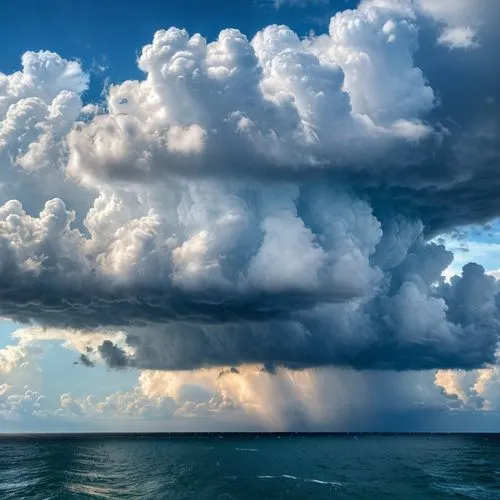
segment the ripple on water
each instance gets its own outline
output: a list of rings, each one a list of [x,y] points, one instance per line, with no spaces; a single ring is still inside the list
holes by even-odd
[[[296,476],[285,474],[276,476],[274,475],[260,475],[256,477],[259,479],[286,479],[305,482],[308,483],[313,483],[323,485],[328,485],[336,487],[342,487],[342,483],[335,481],[329,481],[316,479],[312,479],[302,478]]]
[[[498,500],[500,497],[500,491],[491,489],[487,487],[479,485],[458,484],[448,483],[434,483],[435,488],[448,494],[476,500]]]

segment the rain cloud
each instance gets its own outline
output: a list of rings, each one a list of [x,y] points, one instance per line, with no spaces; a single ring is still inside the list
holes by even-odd
[[[80,63],[46,51],[24,53],[19,71],[0,76],[0,315],[21,322],[69,329],[124,331],[127,351],[106,339],[97,350],[110,367],[168,370],[251,364],[299,369],[329,365],[362,369],[404,370],[478,368],[494,363],[499,334],[500,300],[498,281],[478,263],[467,263],[461,274],[446,282],[443,276],[454,254],[432,239],[438,234],[467,224],[484,223],[500,215],[498,95],[484,94],[500,81],[491,22],[499,13],[495,2],[483,1],[470,14],[471,2],[444,2],[441,10],[428,1],[371,0],[332,16],[328,32],[301,38],[286,26],[266,26],[251,39],[236,29],[224,29],[214,41],[175,27],[157,31],[136,61],[145,77],[110,85],[104,103],[84,103],[89,77]],[[489,74],[470,88],[461,87],[462,74],[475,66],[476,59],[490,61]],[[466,63],[433,81],[435,61],[451,62],[459,51],[467,51]],[[474,114],[447,104],[470,101]],[[94,362],[86,355],[79,362],[89,366]]]

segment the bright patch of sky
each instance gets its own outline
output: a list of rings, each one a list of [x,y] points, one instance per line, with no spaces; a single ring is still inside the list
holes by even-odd
[[[0,319],[0,348],[4,347],[10,343],[11,343],[10,334],[16,330],[20,327],[20,325],[11,321],[7,319]]]
[[[469,262],[473,262],[480,263],[488,273],[500,278],[500,221],[496,220],[484,225],[479,225],[467,226],[457,231],[441,235],[434,240],[443,244],[454,253],[454,259],[452,263],[444,272],[444,276],[448,279],[455,275],[460,275],[463,266]]]

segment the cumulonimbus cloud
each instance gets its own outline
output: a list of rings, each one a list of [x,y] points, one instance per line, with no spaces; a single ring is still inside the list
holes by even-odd
[[[467,265],[460,276],[445,284],[442,274],[452,261],[453,253],[427,239],[441,230],[470,222],[481,222],[497,215],[498,130],[494,124],[482,135],[474,123],[449,124],[439,111],[448,94],[435,90],[416,60],[421,12],[412,2],[364,1],[357,9],[337,13],[331,20],[328,33],[301,39],[286,26],[267,26],[250,40],[236,29],[223,30],[215,42],[176,28],[158,31],[137,60],[145,79],[110,86],[105,106],[81,107],[88,79],[80,64],[49,52],[25,53],[21,72],[0,76],[0,157],[2,172],[0,219],[0,315],[44,325],[85,329],[108,328],[126,330],[130,353],[108,341],[98,350],[110,366],[158,369],[191,369],[204,366],[254,363],[295,368],[329,365],[390,369],[473,368],[494,362],[500,316],[497,281],[476,264]],[[493,108],[485,108],[482,124],[490,119]]]

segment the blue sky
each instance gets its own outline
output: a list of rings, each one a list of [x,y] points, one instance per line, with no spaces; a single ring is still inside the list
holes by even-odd
[[[0,432],[71,430],[499,430],[500,395],[497,342],[499,325],[500,215],[495,197],[500,124],[496,123],[498,68],[490,62],[494,47],[493,22],[498,8],[489,0],[481,13],[466,2],[355,0],[212,1],[102,1],[23,0],[0,4],[0,318]],[[451,281],[469,261],[483,265],[482,270]],[[206,48],[196,32],[212,43],[226,27],[240,29]],[[462,291],[466,285],[483,303]]]

